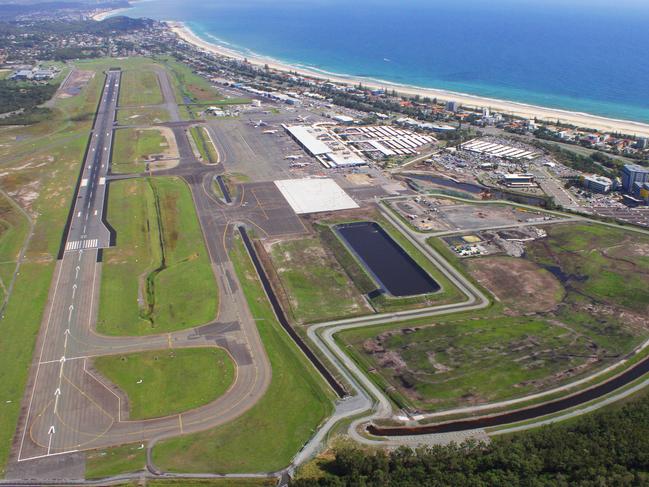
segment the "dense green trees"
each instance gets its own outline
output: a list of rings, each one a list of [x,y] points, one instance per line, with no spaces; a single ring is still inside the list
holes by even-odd
[[[626,405],[617,410],[588,415],[568,425],[556,425],[506,438],[496,439],[489,445],[471,442],[460,445],[440,446],[416,449],[401,448],[392,452],[367,452],[349,447],[338,449],[333,460],[325,464],[326,476],[320,479],[305,479],[292,482],[291,487],[320,486],[334,487],[343,486],[373,487],[378,486],[486,486],[616,486],[649,485],[649,401],[643,400]]]
[[[0,105],[2,113],[10,112],[21,109],[30,109],[45,102],[52,97],[56,90],[58,85],[54,84],[44,84],[24,83],[7,80],[0,80]]]

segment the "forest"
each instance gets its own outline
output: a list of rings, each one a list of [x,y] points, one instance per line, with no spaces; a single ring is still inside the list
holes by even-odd
[[[628,486],[649,485],[649,402],[645,398],[611,410],[590,414],[565,424],[547,426],[531,432],[504,437],[496,437],[488,444],[473,441],[458,445],[425,447],[414,449],[402,447],[391,452],[368,450],[347,446],[337,448],[331,460],[320,461],[320,467],[324,473],[320,478],[299,478],[291,483],[291,487],[320,486],[324,487],[435,486],[473,487],[514,486]]]

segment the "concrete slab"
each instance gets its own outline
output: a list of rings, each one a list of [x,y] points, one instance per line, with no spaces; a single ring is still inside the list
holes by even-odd
[[[296,214],[305,214],[359,208],[358,204],[332,179],[308,178],[303,179],[296,179],[275,181],[275,184]]]

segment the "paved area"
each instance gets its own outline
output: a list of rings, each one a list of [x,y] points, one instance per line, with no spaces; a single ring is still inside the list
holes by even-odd
[[[181,154],[181,165],[174,171],[180,175],[193,172],[194,176],[188,177],[220,292],[218,320],[199,327],[175,333],[143,337],[106,337],[95,332],[102,264],[100,250],[110,245],[110,232],[102,220],[106,182],[110,161],[112,133],[119,88],[120,73],[116,71],[108,74],[73,210],[62,257],[58,262],[35,354],[7,477],[39,479],[77,479],[82,475],[84,456],[77,453],[84,450],[133,442],[143,442],[203,430],[232,420],[257,402],[270,383],[271,372],[270,365],[234,270],[227,257],[233,233],[230,218],[226,213],[229,208],[204,191],[203,182],[211,177],[194,158],[183,127],[173,127]],[[92,357],[148,350],[194,346],[216,346],[228,349],[238,367],[235,382],[225,395],[204,406],[181,414],[148,420],[129,421],[121,392],[91,370]],[[233,207],[235,220],[240,216],[240,204]]]

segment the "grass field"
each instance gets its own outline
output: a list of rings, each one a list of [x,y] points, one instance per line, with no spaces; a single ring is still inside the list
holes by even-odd
[[[142,67],[138,69],[127,69],[122,73],[119,98],[119,106],[131,106],[154,105],[163,103],[163,98],[155,71]]]
[[[27,219],[16,206],[16,204],[0,193],[0,307],[7,295],[9,285],[13,277],[20,251],[26,239],[29,229],[29,223]]]
[[[277,485],[277,481],[274,479],[253,479],[225,478],[223,479],[216,479],[202,480],[198,479],[192,480],[185,479],[169,480],[151,480],[147,482],[147,486],[171,486],[194,487],[214,486],[219,487],[273,487]]]
[[[158,467],[170,471],[201,472],[254,472],[273,471],[285,467],[293,456],[315,431],[316,427],[332,410],[332,394],[322,379],[299,351],[277,322],[242,243],[237,239],[235,247],[230,254],[253,316],[257,322],[261,336],[272,366],[272,382],[264,397],[251,409],[232,422],[205,432],[164,441],[157,444],[153,451],[153,459]]]
[[[229,355],[223,349],[209,348],[196,348],[153,351],[117,356],[110,356],[95,358],[94,365],[99,372],[125,392],[129,400],[129,419],[146,419],[165,416],[186,411],[211,402],[223,394],[234,381],[234,364]]]
[[[140,335],[172,331],[202,324],[215,318],[217,307],[217,288],[189,189],[182,180],[174,178],[159,178],[112,182],[109,188],[108,220],[117,232],[117,246],[104,252],[98,327],[99,332],[113,335]]]
[[[649,309],[649,289],[640,283],[649,281],[649,237],[600,225],[558,224],[546,227],[548,237],[528,243],[525,258],[489,257],[452,260],[498,298],[497,306],[479,313],[443,317],[424,323],[402,325],[396,329],[387,326],[344,332],[339,338],[354,346],[353,356],[365,369],[377,369],[376,380],[385,387],[394,386],[407,405],[429,410],[438,410],[508,399],[546,390],[585,376],[620,359],[647,338],[646,314]]]
[[[153,129],[137,129],[130,128],[117,130],[115,136],[111,166],[112,173],[135,173],[144,172],[146,168],[145,159],[155,155],[161,154],[169,148],[167,140],[159,130]]]
[[[0,322],[3,335],[0,341],[0,390],[2,398],[0,409],[0,474],[4,474],[4,469],[14,433],[34,348],[34,342],[41,324],[42,315],[51,281],[62,232],[67,216],[76,180],[89,134],[90,126],[104,78],[99,73],[82,91],[80,95],[56,102],[52,115],[46,120],[27,127],[8,127],[0,130],[0,186],[22,206],[34,215],[34,232],[12,294]],[[13,253],[19,239],[16,233],[3,243],[8,252]]]
[[[206,132],[207,128],[195,126],[189,129],[191,135],[201,157],[202,161],[208,164],[216,164],[219,160],[218,154],[209,136]]]
[[[146,451],[143,444],[129,444],[111,448],[89,451],[86,455],[86,479],[98,479],[111,476],[144,470],[146,465]]]
[[[223,98],[216,88],[211,85],[208,81],[192,72],[191,68],[174,60],[169,57],[159,59],[168,69],[171,75],[172,82],[176,91],[176,99],[179,104],[194,103],[199,103],[214,104],[223,99]]]
[[[337,261],[323,246],[322,242],[317,238],[282,241],[273,244],[267,253],[271,257],[273,274],[279,277],[279,290],[290,316],[294,322],[301,324],[317,321],[323,321],[373,312],[364,300],[361,294]]]
[[[141,108],[124,108],[118,110],[117,120],[120,125],[154,125],[170,121],[170,116],[167,110],[164,108],[143,107]]]

